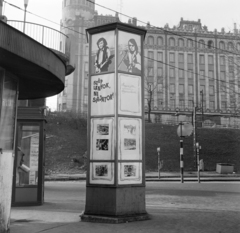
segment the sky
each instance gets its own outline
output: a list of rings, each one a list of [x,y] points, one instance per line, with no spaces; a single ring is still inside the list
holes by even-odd
[[[185,20],[192,20],[196,21],[200,19],[203,26],[206,25],[211,32],[215,29],[219,31],[224,27],[226,32],[232,31],[235,23],[240,30],[240,16],[239,12],[240,6],[240,0],[150,0],[146,1],[140,0],[96,0],[95,10],[100,14],[107,15],[105,14],[115,15],[115,11],[118,11],[126,16],[120,15],[121,21],[126,22],[128,21],[128,17],[136,17],[138,20],[138,25],[145,25],[148,21],[152,26],[163,27],[168,23],[169,27],[177,26],[182,18]],[[26,21],[42,24],[59,30],[60,26],[59,27],[61,16],[62,4],[62,0],[29,0],[27,10],[31,13],[27,13]],[[3,6],[3,14],[10,20],[19,20],[23,21],[24,17],[24,10],[24,0],[6,0]],[[54,97],[47,98],[47,104],[53,111],[56,110],[56,96]],[[6,3],[9,3],[21,8],[20,10]],[[35,14],[42,17],[42,18],[32,15]],[[109,10],[110,9],[115,10],[113,11]]]

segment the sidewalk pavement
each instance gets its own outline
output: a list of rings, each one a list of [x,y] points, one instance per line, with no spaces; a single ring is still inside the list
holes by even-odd
[[[234,173],[222,174],[218,173],[215,171],[201,171],[200,174],[200,181],[206,182],[219,181],[240,181],[240,174],[238,173]],[[158,172],[146,172],[145,175],[145,179],[146,181],[167,182],[173,182],[180,181],[181,177],[179,172],[160,172],[160,178]],[[86,180],[86,173],[81,173],[77,174],[57,174],[45,175],[45,181],[59,181],[82,180]],[[183,177],[184,177],[184,181],[198,181],[198,172],[196,171],[185,171]]]

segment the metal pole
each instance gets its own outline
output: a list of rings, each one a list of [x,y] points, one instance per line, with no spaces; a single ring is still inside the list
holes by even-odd
[[[196,130],[196,108],[194,105],[193,112],[193,145],[194,159],[196,160],[195,163],[195,167],[197,168],[196,152],[196,137],[197,139]]]
[[[203,126],[204,119],[203,110],[203,90],[201,91],[202,99],[202,128]]]
[[[183,139],[181,136],[180,143],[180,169],[181,179],[181,183],[184,183],[184,174],[183,176],[184,169],[183,154]]]
[[[158,177],[160,180],[160,147],[157,148],[158,158]]]
[[[200,183],[200,164],[199,151],[199,144],[197,141],[196,145],[197,153],[197,159],[198,173],[198,183]]]

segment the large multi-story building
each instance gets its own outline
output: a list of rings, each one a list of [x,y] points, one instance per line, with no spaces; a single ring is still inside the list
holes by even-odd
[[[151,102],[152,112],[152,118],[164,121],[176,121],[174,114],[177,110],[182,116],[182,120],[191,115],[194,106],[201,107],[201,112],[204,111],[204,119],[206,123],[215,124],[217,119],[224,124],[230,124],[233,120],[235,125],[239,124],[236,116],[240,113],[240,75],[239,71],[240,61],[240,47],[239,32],[235,27],[233,32],[225,32],[223,28],[221,32],[215,31],[208,31],[207,27],[202,25],[200,20],[196,21],[188,21],[181,18],[179,25],[171,28],[167,25],[162,28],[152,27],[149,22],[146,26],[147,32],[144,48],[146,85],[148,86],[146,93],[146,112],[148,108],[147,101],[150,91],[152,94]],[[84,0],[63,0],[62,31],[71,38],[70,52],[71,62],[75,64],[75,72],[66,78],[65,88],[64,92],[58,96],[58,110],[63,111],[67,110],[79,113],[86,113],[87,107],[88,69],[88,45],[86,40],[85,31],[86,28],[108,23],[114,22],[119,20],[118,15],[113,16],[105,15],[98,15],[94,8],[94,4]],[[137,26],[137,19],[133,18],[127,22]]]

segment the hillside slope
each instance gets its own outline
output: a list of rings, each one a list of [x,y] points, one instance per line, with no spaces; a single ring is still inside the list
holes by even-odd
[[[84,163],[83,155],[87,149],[87,132],[86,121],[72,116],[68,114],[49,116],[47,120],[46,129],[47,138],[46,141],[46,173],[76,173],[83,172],[82,167]],[[240,173],[240,130],[224,129],[204,129],[200,128],[197,131],[198,140],[203,149],[200,152],[200,159],[203,159],[204,165],[206,171],[216,171],[216,163],[230,163],[234,164],[234,171]],[[158,124],[152,124],[146,123],[145,131],[146,170],[151,171],[157,170],[157,147],[161,148],[160,156],[163,161],[163,166],[162,171],[179,171],[179,152],[180,142],[176,132],[178,127]],[[193,137],[191,136],[184,139],[184,169],[188,171],[196,171],[195,162],[193,154]]]

